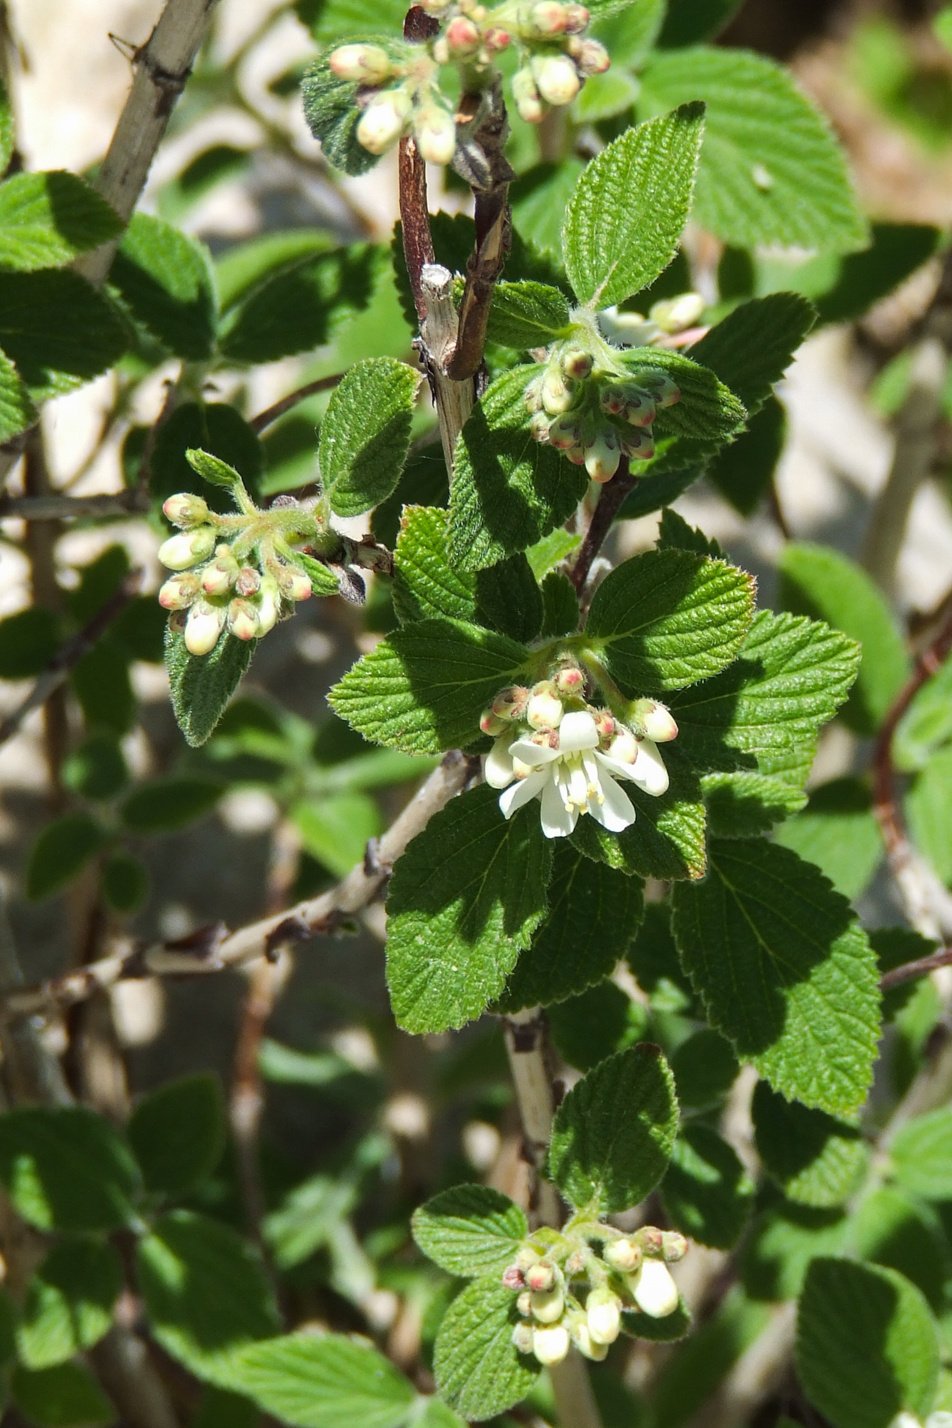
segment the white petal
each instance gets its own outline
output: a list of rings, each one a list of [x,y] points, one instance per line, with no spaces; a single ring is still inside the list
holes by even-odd
[[[633,769],[633,779],[637,785],[650,795],[659,796],[667,791],[669,784],[669,776],[657,747],[651,740],[646,738],[640,742],[638,756]]]
[[[613,758],[609,755],[596,752],[594,756],[600,766],[609,773],[612,777],[637,782],[636,770],[633,764],[622,762]]]
[[[496,739],[485,761],[484,775],[487,783],[494,788],[502,789],[512,782],[514,776],[511,752],[511,735],[505,735]]]
[[[579,814],[576,808],[566,809],[558,784],[553,780],[549,780],[542,793],[541,823],[544,834],[549,838],[568,836],[574,829]]]
[[[605,773],[601,780],[601,786],[605,801],[601,805],[593,800],[588,811],[609,832],[619,832],[634,823],[636,815],[635,810],[627,794],[609,775]]]
[[[550,763],[559,757],[559,752],[545,745],[538,745],[527,739],[518,739],[511,745],[510,752],[511,756],[534,768],[538,768]]]
[[[673,1279],[665,1264],[659,1260],[647,1259],[642,1265],[633,1294],[636,1303],[643,1312],[654,1318],[666,1317],[677,1309],[679,1301],[678,1291]]]
[[[524,805],[540,793],[549,780],[546,772],[537,772],[529,775],[526,779],[513,783],[500,795],[499,806],[505,818],[509,819],[516,810]]]
[[[586,711],[578,711],[565,714],[559,726],[559,751],[562,755],[597,748],[599,740],[593,716]]]

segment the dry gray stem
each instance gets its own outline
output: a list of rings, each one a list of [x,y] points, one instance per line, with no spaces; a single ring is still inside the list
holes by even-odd
[[[428,263],[422,267],[420,280],[421,292],[427,308],[421,327],[423,342],[429,358],[428,371],[435,388],[434,396],[447,470],[452,477],[454,451],[457,438],[474,406],[474,387],[471,377],[457,382],[446,375],[445,366],[455,352],[458,336],[458,321],[452,295],[452,274],[440,264]]]

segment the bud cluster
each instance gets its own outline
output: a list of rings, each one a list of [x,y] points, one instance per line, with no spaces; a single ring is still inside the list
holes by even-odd
[[[468,93],[485,91],[495,80],[498,55],[513,46],[522,60],[512,79],[513,98],[521,118],[537,124],[550,108],[571,103],[588,76],[606,71],[611,61],[601,43],[584,36],[590,20],[589,10],[572,0],[505,0],[494,8],[474,0],[421,0],[420,8],[441,22],[440,33],[425,45],[357,42],[336,46],[328,56],[328,67],[338,79],[360,85],[357,101],[364,110],[355,130],[357,141],[372,154],[383,154],[405,135],[412,134],[425,161],[445,165],[453,160],[457,138],[454,105],[441,91],[440,68],[454,66],[459,78],[451,89]]]
[[[567,342],[557,345],[543,371],[530,380],[525,391],[525,404],[531,414],[530,431],[536,440],[562,451],[570,461],[585,468],[591,480],[601,484],[613,479],[623,456],[633,460],[650,460],[655,450],[652,428],[658,411],[680,401],[680,390],[669,375],[656,367],[621,373],[601,367],[586,348]]]
[[[587,1358],[600,1362],[622,1331],[624,1310],[637,1310],[653,1318],[664,1318],[675,1312],[679,1303],[678,1291],[667,1265],[683,1259],[689,1244],[681,1234],[648,1226],[628,1236],[600,1225],[596,1244],[590,1243],[581,1229],[577,1236],[565,1232],[541,1252],[529,1241],[502,1275],[503,1284],[515,1292],[518,1318],[511,1337],[518,1351],[534,1356],[541,1365],[549,1366],[564,1360],[572,1344]]]
[[[171,613],[189,652],[197,656],[209,654],[225,631],[246,642],[264,635],[298,602],[311,596],[311,581],[303,570],[278,554],[276,534],[268,512],[252,511],[245,516],[219,516],[199,497],[184,492],[168,498],[163,506],[164,515],[181,530],[159,546],[158,558],[173,574],[161,586],[158,597],[160,605]],[[283,509],[276,521],[284,520]]]

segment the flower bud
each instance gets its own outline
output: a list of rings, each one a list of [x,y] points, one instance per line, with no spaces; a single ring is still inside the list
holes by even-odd
[[[618,469],[621,458],[620,442],[614,433],[603,429],[599,432],[594,441],[586,450],[584,463],[590,479],[602,485],[613,478]]]
[[[414,123],[414,134],[420,154],[426,162],[441,165],[449,164],[454,156],[456,145],[456,126],[454,117],[449,111],[436,104],[424,107],[419,113]]]
[[[515,1325],[512,1331],[512,1342],[518,1353],[530,1354],[533,1350],[534,1331],[528,1323],[523,1322]]]
[[[520,1290],[524,1288],[525,1282],[523,1271],[518,1264],[512,1264],[507,1267],[503,1273],[501,1281],[504,1287],[515,1290]]]
[[[665,372],[657,369],[637,373],[639,385],[649,390],[658,408],[664,408],[677,404],[681,399],[681,392],[674,380]]]
[[[617,307],[610,307],[597,314],[597,321],[601,330],[608,339],[621,346],[642,346],[657,333],[654,324],[648,323],[643,315],[637,312],[619,311]]]
[[[418,5],[425,13],[435,16],[441,16],[449,7],[452,0],[417,0]]]
[[[184,644],[191,655],[200,656],[208,654],[217,643],[225,622],[225,612],[223,608],[214,606],[203,600],[199,600],[191,607],[185,623],[184,634]]]
[[[567,14],[567,20],[565,32],[571,34],[580,34],[589,24],[591,17],[589,10],[583,5],[576,3],[568,3],[565,7]]]
[[[587,1324],[592,1340],[598,1344],[609,1345],[617,1339],[621,1329],[621,1299],[605,1286],[594,1289],[588,1296],[585,1306]]]
[[[587,37],[570,46],[570,51],[580,74],[584,77],[589,77],[593,75],[603,73],[609,69],[611,64],[610,56],[606,48],[598,41]]]
[[[550,444],[550,428],[553,420],[543,410],[533,414],[529,423],[529,429],[533,438],[542,444]]]
[[[664,1318],[676,1311],[679,1303],[679,1294],[675,1283],[666,1265],[660,1260],[646,1259],[638,1272],[630,1277],[629,1283],[633,1299],[639,1309],[653,1318]]]
[[[603,1250],[603,1257],[606,1263],[615,1269],[623,1272],[630,1273],[638,1269],[642,1265],[643,1255],[642,1248],[627,1237],[611,1241]]]
[[[244,566],[239,569],[234,582],[236,594],[242,598],[249,598],[256,595],[261,585],[261,574],[251,566]]]
[[[215,548],[216,533],[211,526],[201,526],[170,537],[161,544],[158,551],[158,560],[169,569],[175,571],[186,570],[206,560]]]
[[[608,1344],[596,1341],[591,1334],[588,1324],[584,1315],[574,1315],[569,1323],[568,1327],[571,1339],[581,1353],[591,1361],[599,1362],[604,1360],[608,1352]]]
[[[540,0],[530,8],[526,23],[526,29],[536,36],[555,36],[566,32],[569,20],[568,7],[557,0]]]
[[[542,405],[550,415],[555,416],[568,412],[576,403],[580,394],[577,383],[563,374],[556,365],[548,367],[543,377],[541,392]]]
[[[450,21],[444,33],[447,48],[451,57],[455,59],[466,57],[477,52],[483,42],[480,31],[470,18],[460,15]]]
[[[580,443],[580,427],[571,413],[565,415],[548,420],[548,443],[558,450],[568,451]]]
[[[579,74],[574,63],[566,55],[549,55],[531,60],[532,74],[539,92],[543,99],[552,106],[568,105],[577,95],[581,86]]]
[[[602,709],[593,709],[591,712],[595,723],[596,731],[600,740],[605,744],[613,737],[619,727],[609,711]]]
[[[287,600],[299,602],[310,598],[313,592],[310,580],[306,572],[298,568],[289,566],[279,566],[276,577],[281,594]]]
[[[569,1351],[570,1341],[568,1330],[560,1324],[543,1327],[538,1327],[533,1330],[532,1350],[537,1360],[544,1366],[551,1366],[564,1360]]]
[[[391,76],[393,69],[390,58],[382,47],[372,44],[356,43],[336,47],[328,57],[328,65],[332,73],[339,79],[372,86],[378,85]]]
[[[516,1303],[518,1313],[524,1318],[530,1318],[532,1311],[532,1307],[531,1303],[532,1297],[529,1290],[519,1294]]]
[[[222,596],[230,592],[235,582],[237,571],[234,561],[216,560],[207,565],[202,573],[201,584],[203,591],[210,596]]]
[[[649,316],[663,332],[670,334],[679,333],[695,325],[702,316],[705,306],[703,297],[695,292],[687,292],[674,298],[660,301],[652,305],[649,311]]]
[[[562,703],[549,688],[534,692],[529,699],[526,710],[526,720],[533,729],[540,730],[555,728],[559,725],[564,711]]]
[[[375,95],[368,104],[356,128],[356,136],[359,143],[370,152],[377,155],[382,154],[394,145],[403,133],[412,108],[411,98],[402,90],[393,90]]]
[[[561,1286],[555,1285],[550,1289],[531,1293],[531,1312],[533,1319],[539,1323],[549,1325],[557,1322],[561,1319],[565,1306],[565,1300]]]
[[[630,460],[649,460],[655,455],[655,445],[651,431],[639,430],[625,433],[621,438],[621,447]]]
[[[583,693],[585,685],[585,677],[582,671],[576,666],[567,665],[559,669],[555,675],[553,681],[556,692],[561,695],[578,696]]]
[[[608,753],[611,758],[621,763],[628,764],[634,764],[638,756],[639,746],[637,739],[630,731],[619,729],[619,731],[609,744]]]
[[[181,493],[169,496],[163,504],[162,510],[167,519],[174,525],[181,528],[189,528],[206,521],[209,511],[206,501],[201,497],[188,493]]]
[[[500,27],[491,27],[483,32],[483,42],[487,50],[493,53],[500,53],[509,47],[512,37],[508,31]]]
[[[490,708],[483,711],[480,717],[479,726],[481,732],[493,738],[497,737],[505,731],[508,726],[506,722],[500,718]]]
[[[257,610],[249,600],[237,598],[231,601],[227,609],[227,621],[230,632],[237,638],[243,641],[249,641],[257,636],[259,632],[259,622]]]
[[[652,700],[642,700],[636,706],[636,717],[645,735],[655,743],[664,743],[674,740],[678,734],[678,726],[667,707],[659,702]]]
[[[492,700],[491,709],[496,716],[505,721],[511,721],[520,720],[524,714],[529,696],[529,690],[523,686],[510,686],[500,691]]]
[[[530,67],[525,67],[516,71],[511,82],[512,91],[518,113],[526,123],[539,123],[544,117],[546,111]]]
[[[280,611],[280,594],[277,583],[273,576],[267,575],[261,581],[260,592],[257,603],[257,610],[259,627],[258,634],[262,636],[270,631],[277,622]]]
[[[665,1263],[676,1263],[683,1259],[688,1251],[689,1245],[688,1241],[684,1235],[675,1231],[665,1231],[662,1236],[662,1255]]]
[[[651,394],[639,386],[627,383],[621,390],[623,398],[623,405],[620,413],[627,424],[637,428],[650,428],[656,416],[656,404]]]
[[[540,373],[527,383],[524,394],[525,408],[531,413],[536,413],[542,410],[542,376]]]
[[[591,374],[594,363],[591,354],[582,348],[570,349],[563,353],[560,362],[561,370],[567,377],[578,380],[586,380]]]
[[[160,588],[158,595],[158,603],[166,610],[180,610],[190,607],[199,595],[201,584],[198,575],[192,572],[186,572],[170,577]]]
[[[550,1262],[546,1260],[540,1260],[526,1271],[525,1277],[526,1283],[530,1290],[538,1292],[546,1292],[552,1289],[557,1285],[559,1276],[556,1267]]]

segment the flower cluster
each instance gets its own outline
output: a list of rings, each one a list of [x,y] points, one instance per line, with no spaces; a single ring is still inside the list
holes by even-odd
[[[272,629],[279,618],[312,594],[311,580],[303,569],[277,554],[278,538],[270,512],[253,512],[246,517],[217,515],[201,497],[185,493],[170,496],[163,505],[164,515],[181,530],[161,544],[157,557],[174,574],[160,587],[158,602],[178,620],[188,652],[197,656],[209,654],[225,630],[244,642],[262,636]]]
[[[537,441],[560,449],[573,464],[583,465],[592,481],[605,484],[616,474],[623,455],[634,460],[650,460],[655,451],[652,427],[658,410],[679,402],[681,393],[672,378],[660,368],[617,371],[598,365],[590,350],[564,342],[555,347],[543,372],[532,378],[525,389],[525,403],[532,416],[529,429]]]
[[[485,765],[485,781],[501,792],[499,804],[506,819],[535,797],[541,801],[541,826],[546,837],[567,837],[574,829],[580,814],[589,814],[607,830],[618,833],[635,821],[635,809],[618,780],[631,782],[648,794],[660,797],[668,788],[668,776],[657,745],[677,737],[677,725],[666,707],[650,699],[633,703],[631,725],[622,723],[610,711],[584,703],[585,677],[580,668],[565,664],[550,678],[531,687],[514,686],[501,690],[480,719],[480,729],[495,739]]]
[[[365,42],[337,46],[328,55],[328,67],[338,79],[358,84],[363,113],[355,129],[357,141],[372,154],[383,154],[403,136],[412,132],[424,160],[444,166],[452,161],[457,143],[455,106],[442,89],[441,68],[454,66],[463,92],[482,92],[494,81],[498,54],[514,45],[522,60],[512,79],[513,98],[520,116],[529,122],[540,122],[549,108],[571,103],[587,77],[608,69],[610,60],[602,44],[583,35],[591,19],[584,5],[558,0],[508,0],[492,9],[476,0],[422,0],[421,9],[442,22],[439,34],[425,45]]]
[[[542,1252],[527,1243],[503,1274],[503,1284],[518,1294],[516,1305],[520,1320],[513,1329],[513,1342],[519,1351],[531,1355],[546,1366],[563,1361],[573,1343],[586,1358],[599,1362],[622,1331],[624,1310],[637,1310],[653,1318],[664,1318],[678,1310],[679,1293],[667,1265],[684,1258],[689,1244],[680,1233],[646,1227],[629,1236],[598,1225],[599,1242],[593,1246],[583,1235],[570,1238],[561,1236]]]

